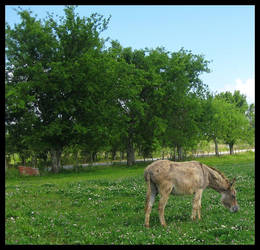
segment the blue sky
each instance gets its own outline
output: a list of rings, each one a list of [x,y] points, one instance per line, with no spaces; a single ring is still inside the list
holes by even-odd
[[[255,92],[254,88],[255,82],[255,7],[252,5],[215,5],[186,5],[184,6],[178,5],[98,5],[80,5],[76,10],[80,16],[88,16],[92,13],[96,12],[107,17],[112,16],[107,30],[103,32],[101,36],[116,39],[125,47],[131,47],[134,49],[164,47],[169,51],[177,51],[183,47],[195,54],[203,54],[207,60],[213,61],[208,65],[212,72],[203,74],[201,78],[209,87],[210,90],[215,92],[239,90],[246,95],[249,103],[255,102],[254,99]],[[64,14],[63,10],[64,6],[46,5],[20,5],[24,9],[29,9],[40,18],[46,17],[47,12],[52,12],[60,16]],[[21,21],[13,9],[19,6],[6,6],[6,22],[12,25]]]

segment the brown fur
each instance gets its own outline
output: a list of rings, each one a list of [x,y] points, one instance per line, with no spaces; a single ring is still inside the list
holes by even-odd
[[[146,167],[144,174],[145,179],[147,183],[147,189],[145,213],[145,226],[149,228],[149,221],[151,210],[157,194],[160,193],[159,208],[159,216],[162,226],[167,226],[164,217],[164,209],[170,194],[181,195],[190,194],[194,194],[191,219],[195,220],[196,216],[200,219],[201,201],[203,190],[208,187],[212,188],[222,194],[222,198],[223,204],[232,210],[232,212],[238,210],[237,202],[234,197],[235,193],[233,186],[234,180],[231,184],[228,179],[218,170],[212,167],[210,167],[196,161],[182,162],[174,162],[167,160],[159,160]]]

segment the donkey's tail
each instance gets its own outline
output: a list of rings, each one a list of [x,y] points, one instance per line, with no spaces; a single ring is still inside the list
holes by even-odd
[[[147,171],[145,171],[144,178],[145,176],[145,180],[147,183],[147,189],[146,200],[146,204],[145,211],[146,211],[148,207],[150,202],[151,192],[150,177],[150,173]]]

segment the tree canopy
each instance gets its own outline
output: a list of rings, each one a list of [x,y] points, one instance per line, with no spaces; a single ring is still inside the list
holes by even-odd
[[[135,161],[134,152],[137,147],[146,158],[159,146],[169,146],[178,150],[179,160],[183,159],[182,150],[196,146],[203,138],[221,139],[231,146],[239,139],[244,138],[245,133],[254,135],[254,107],[248,107],[245,97],[239,93],[222,93],[214,97],[210,97],[208,87],[201,81],[200,76],[203,72],[209,72],[208,61],[201,55],[196,55],[183,48],[176,52],[171,52],[162,47],[138,49],[125,48],[116,40],[110,40],[110,46],[104,46],[108,39],[101,38],[100,34],[107,29],[110,19],[96,13],[88,17],[80,17],[75,11],[75,6],[65,6],[64,11],[65,15],[57,20],[50,13],[46,20],[37,20],[29,10],[17,10],[22,22],[12,28],[6,23],[6,53],[5,104],[6,148],[8,153],[18,153],[22,157],[31,152],[43,155],[48,151],[51,155],[53,172],[59,172],[61,155],[65,148],[75,146],[94,155],[99,151],[106,150],[127,152],[127,164],[132,165]]]

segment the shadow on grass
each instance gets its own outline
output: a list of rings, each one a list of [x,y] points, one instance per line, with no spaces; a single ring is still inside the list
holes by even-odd
[[[180,222],[184,222],[191,221],[191,219],[190,214],[179,214],[175,215],[168,217],[169,224],[170,222],[174,222],[175,220],[175,222],[179,221]]]

